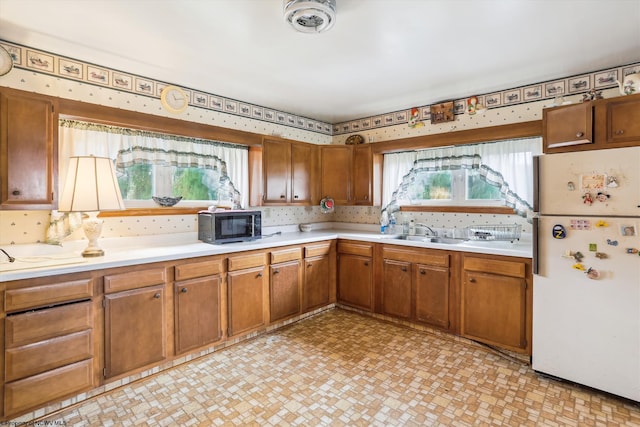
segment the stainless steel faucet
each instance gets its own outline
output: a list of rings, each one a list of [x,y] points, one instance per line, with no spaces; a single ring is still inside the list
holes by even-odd
[[[13,263],[16,259],[8,254],[6,251],[0,248],[0,251],[5,254],[8,259],[10,263]]]
[[[421,228],[428,230],[431,234],[433,236],[437,236],[437,233],[429,226],[425,224],[421,223],[416,223],[414,227]]]

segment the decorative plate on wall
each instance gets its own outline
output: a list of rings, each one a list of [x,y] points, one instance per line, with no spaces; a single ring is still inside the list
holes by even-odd
[[[10,54],[4,47],[0,46],[0,76],[7,74],[13,67],[13,60]]]
[[[322,213],[330,213],[334,211],[335,204],[333,199],[329,197],[325,197],[320,201],[320,205]]]

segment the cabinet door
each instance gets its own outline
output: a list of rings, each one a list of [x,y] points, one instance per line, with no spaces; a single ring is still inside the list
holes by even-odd
[[[369,311],[372,311],[372,258],[348,254],[340,254],[338,260],[338,297],[341,303]]]
[[[398,261],[385,259],[383,263],[382,303],[384,315],[386,314],[407,319],[411,317],[411,262]]]
[[[291,162],[291,144],[286,142],[266,140],[263,143],[263,165],[264,199],[264,203],[275,204],[283,204],[289,202],[289,185],[291,178],[290,174]]]
[[[306,312],[319,307],[329,304],[330,298],[329,288],[330,278],[330,267],[329,256],[324,256],[309,258],[305,259],[305,269],[302,296],[302,311]]]
[[[227,276],[228,286],[228,314],[229,318],[228,323],[229,326],[228,335],[233,336],[262,326],[266,323],[264,311],[266,280],[264,267],[258,267],[249,269],[229,272]]]
[[[191,349],[221,340],[221,312],[220,305],[221,277],[218,275],[175,283],[175,339],[176,353],[179,354]]]
[[[633,145],[640,145],[640,98],[636,96],[631,98],[621,97],[607,103],[607,124],[606,143],[614,146],[617,144],[632,145],[629,143],[636,143]]]
[[[449,314],[449,268],[437,267],[417,264],[415,267],[415,317],[417,321],[427,323],[444,328],[448,328],[450,323]]]
[[[7,91],[0,94],[0,207],[4,209],[50,209],[54,207],[56,190],[55,185],[57,174],[57,148],[54,143],[57,139],[57,121],[55,117],[53,102],[47,98],[34,95],[20,95]]]
[[[546,109],[543,110],[543,143],[545,152],[565,152],[569,151],[589,149],[589,144],[593,144],[593,105],[589,102]],[[581,146],[580,148],[571,146]]]
[[[320,146],[321,154],[321,197],[329,197],[333,198],[336,204],[345,205],[351,201],[351,181],[352,159],[352,150],[351,146]]]
[[[518,277],[512,277],[468,271],[464,271],[462,287],[462,335],[480,341],[516,349],[526,348],[526,280]]]
[[[291,202],[295,204],[312,204],[311,178],[313,171],[315,147],[308,144],[291,144]]]
[[[300,260],[290,261],[290,262],[273,265],[271,266],[270,289],[270,321],[273,322],[300,313]]]
[[[367,144],[367,145],[354,146],[353,161],[353,186],[354,190],[353,199],[354,203],[358,205],[373,205],[372,194],[372,176],[373,160],[371,146]]]
[[[162,360],[166,358],[165,305],[165,285],[160,285],[105,295],[105,377],[112,377]]]

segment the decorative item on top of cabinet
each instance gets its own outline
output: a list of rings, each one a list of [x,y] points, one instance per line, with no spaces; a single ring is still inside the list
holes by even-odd
[[[270,291],[269,295],[270,305],[270,323],[300,314],[300,299],[302,276],[301,262],[302,256],[302,247],[293,247],[274,250],[271,252],[270,279]]]
[[[166,267],[147,267],[143,269],[135,267],[127,271],[104,276],[105,345],[104,376],[110,378],[127,373],[165,359],[167,355],[166,340],[167,342],[166,313],[169,309],[166,305]]]
[[[465,255],[463,263],[461,334],[465,337],[517,352],[530,354],[531,350],[532,307],[531,260],[508,257]]]
[[[95,385],[97,380],[95,373],[98,361],[94,356],[94,309],[92,300],[95,284],[91,278],[83,274],[59,278],[52,277],[6,282],[5,301],[6,318],[4,322],[4,417],[13,416],[89,389]]]
[[[267,254],[263,252],[256,252],[229,256],[228,261],[227,286],[228,336],[232,337],[252,331],[266,325],[268,317],[268,277],[266,273]]]
[[[362,242],[343,241],[339,241],[337,246],[338,258],[338,302],[364,310],[369,311],[373,311],[373,245]]]
[[[56,203],[57,181],[57,111],[55,98],[10,89],[1,88],[0,96],[0,209],[54,209]]]
[[[283,140],[264,138],[263,143],[262,161],[263,173],[263,205],[312,205],[318,199],[316,174],[317,167],[317,147],[312,144],[300,143]]]
[[[210,257],[195,261],[190,259],[188,263],[181,263],[175,266],[174,302],[175,316],[175,344],[176,354],[180,354],[192,349],[216,342],[223,338],[221,309],[222,289],[224,269],[224,258],[218,257]]]

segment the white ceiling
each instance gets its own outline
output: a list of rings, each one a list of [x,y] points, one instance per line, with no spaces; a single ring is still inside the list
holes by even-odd
[[[84,61],[319,120],[334,123],[514,87],[640,61],[640,0],[337,0],[337,24],[325,34],[298,34],[283,21],[283,0],[0,0],[0,38]]]

